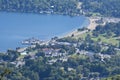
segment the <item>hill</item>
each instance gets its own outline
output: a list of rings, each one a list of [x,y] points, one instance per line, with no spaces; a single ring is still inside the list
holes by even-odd
[[[60,14],[74,16],[83,14],[88,16],[95,15],[109,16],[116,17],[120,17],[120,0],[61,0],[63,1],[59,0],[21,0],[23,1],[19,0],[0,0],[0,11],[14,12],[18,12],[33,13],[41,14],[42,12],[42,14],[46,13],[47,14]]]
[[[86,15],[98,15],[101,14],[99,15],[109,16],[116,17],[120,17],[120,6],[119,8],[120,4],[120,0],[78,0],[82,2],[83,2],[82,7],[83,11],[84,11],[89,14]]]

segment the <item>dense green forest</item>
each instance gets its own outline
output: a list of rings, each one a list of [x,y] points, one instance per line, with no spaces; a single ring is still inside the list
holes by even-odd
[[[52,13],[57,14],[70,15],[72,16],[84,14],[89,15],[89,16],[93,14],[98,14],[106,16],[119,17],[120,17],[120,0],[0,0],[0,11],[17,12],[35,13],[43,13],[43,14],[45,13],[54,14]],[[79,3],[82,3],[80,6]]]
[[[9,74],[5,75],[3,80],[35,80],[78,80],[84,78],[82,77],[86,77],[86,79],[84,80],[87,80],[91,78],[95,78],[97,79],[99,77],[105,77],[113,75],[120,74],[120,67],[119,59],[120,61],[120,56],[116,55],[117,56],[113,55],[112,58],[105,58],[104,61],[100,61],[100,57],[98,55],[94,55],[93,59],[87,56],[76,54],[78,55],[76,55],[69,57],[67,62],[64,62],[58,61],[55,63],[51,65],[50,64],[46,64],[47,59],[45,57],[41,56],[35,59],[28,59],[30,58],[25,59],[25,65],[21,67],[15,67],[13,64],[9,63],[0,63],[1,74],[5,69],[9,69],[9,71],[12,71]]]
[[[65,14],[69,15],[73,15],[78,13],[77,8],[76,10],[77,4],[76,0],[0,0],[0,9],[1,11],[20,12],[39,13],[53,13],[62,14],[67,15]]]
[[[82,3],[83,1],[83,3],[82,7],[85,12],[89,13],[93,12],[91,13],[100,13],[101,15],[108,16],[116,17],[120,17],[120,6],[119,8],[120,4],[120,0],[80,0]]]
[[[118,23],[107,23],[104,27],[101,25],[97,26],[95,30],[93,31],[94,35],[105,34],[106,32],[106,36],[109,36],[107,37],[114,35],[115,37],[119,37],[120,35],[120,22]]]

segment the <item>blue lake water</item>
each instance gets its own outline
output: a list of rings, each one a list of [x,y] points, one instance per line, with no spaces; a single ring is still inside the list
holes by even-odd
[[[8,49],[15,49],[17,47],[21,46],[21,44],[20,42],[25,39],[27,39],[33,37],[43,40],[47,40],[55,36],[60,36],[64,35],[69,32],[73,30],[87,25],[88,23],[88,19],[86,17],[82,16],[77,17],[79,16],[74,17],[59,15],[46,15],[30,14],[14,13],[9,13],[1,12],[0,15],[0,51],[4,51]]]

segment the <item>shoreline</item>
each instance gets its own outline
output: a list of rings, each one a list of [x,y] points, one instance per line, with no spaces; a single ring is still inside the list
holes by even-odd
[[[64,33],[63,34],[63,35],[58,36],[58,38],[71,37],[72,35],[75,36],[80,35],[87,32],[89,30],[87,29],[86,29],[82,31],[78,31],[79,28],[83,28],[83,27],[91,29],[93,29],[92,25],[95,23],[91,23],[92,21],[90,17],[86,17],[88,21],[88,23],[86,20],[84,24],[84,21],[82,26],[81,24],[81,27],[76,28],[78,29],[75,28],[68,32]],[[86,24],[86,22],[87,22],[87,23]],[[13,50],[14,50],[14,49],[13,48]],[[2,52],[3,52],[3,51],[2,50]]]
[[[79,31],[77,30],[79,29],[75,29],[70,32],[69,32],[62,37],[62,38],[67,37],[71,37],[72,35],[75,36],[82,34],[88,31],[89,30],[93,30],[95,29],[98,24],[99,26],[99,24],[95,22],[101,18],[97,17],[93,18],[95,17],[86,17],[89,21],[89,23],[85,28],[89,29],[87,30]],[[82,26],[82,28],[83,28],[83,27]],[[61,37],[60,36],[60,38],[61,38]]]
[[[98,20],[99,20],[101,19],[97,17],[93,18],[95,17],[87,17],[89,20],[89,25],[87,27],[88,29],[93,30],[97,27],[96,26],[100,25],[99,24],[95,22]]]

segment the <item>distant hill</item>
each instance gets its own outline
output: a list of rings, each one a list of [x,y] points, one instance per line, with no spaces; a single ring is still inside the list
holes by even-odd
[[[20,12],[33,13],[44,13],[42,14],[47,13],[49,14],[54,13],[68,15],[73,15],[77,13],[76,6],[77,8],[77,0],[61,0],[63,1],[59,0],[0,0],[0,11],[16,12]]]
[[[82,2],[83,2],[82,7],[82,8],[85,12],[89,13],[93,12],[91,13],[100,13],[102,15],[107,16],[120,17],[120,0],[78,0]]]
[[[84,14],[89,15],[93,14],[92,15],[100,14],[100,15],[116,17],[120,17],[120,0],[0,0],[0,11],[17,12],[35,13],[43,13],[43,14],[45,13],[50,14],[52,13],[57,14],[70,15],[72,16]]]

